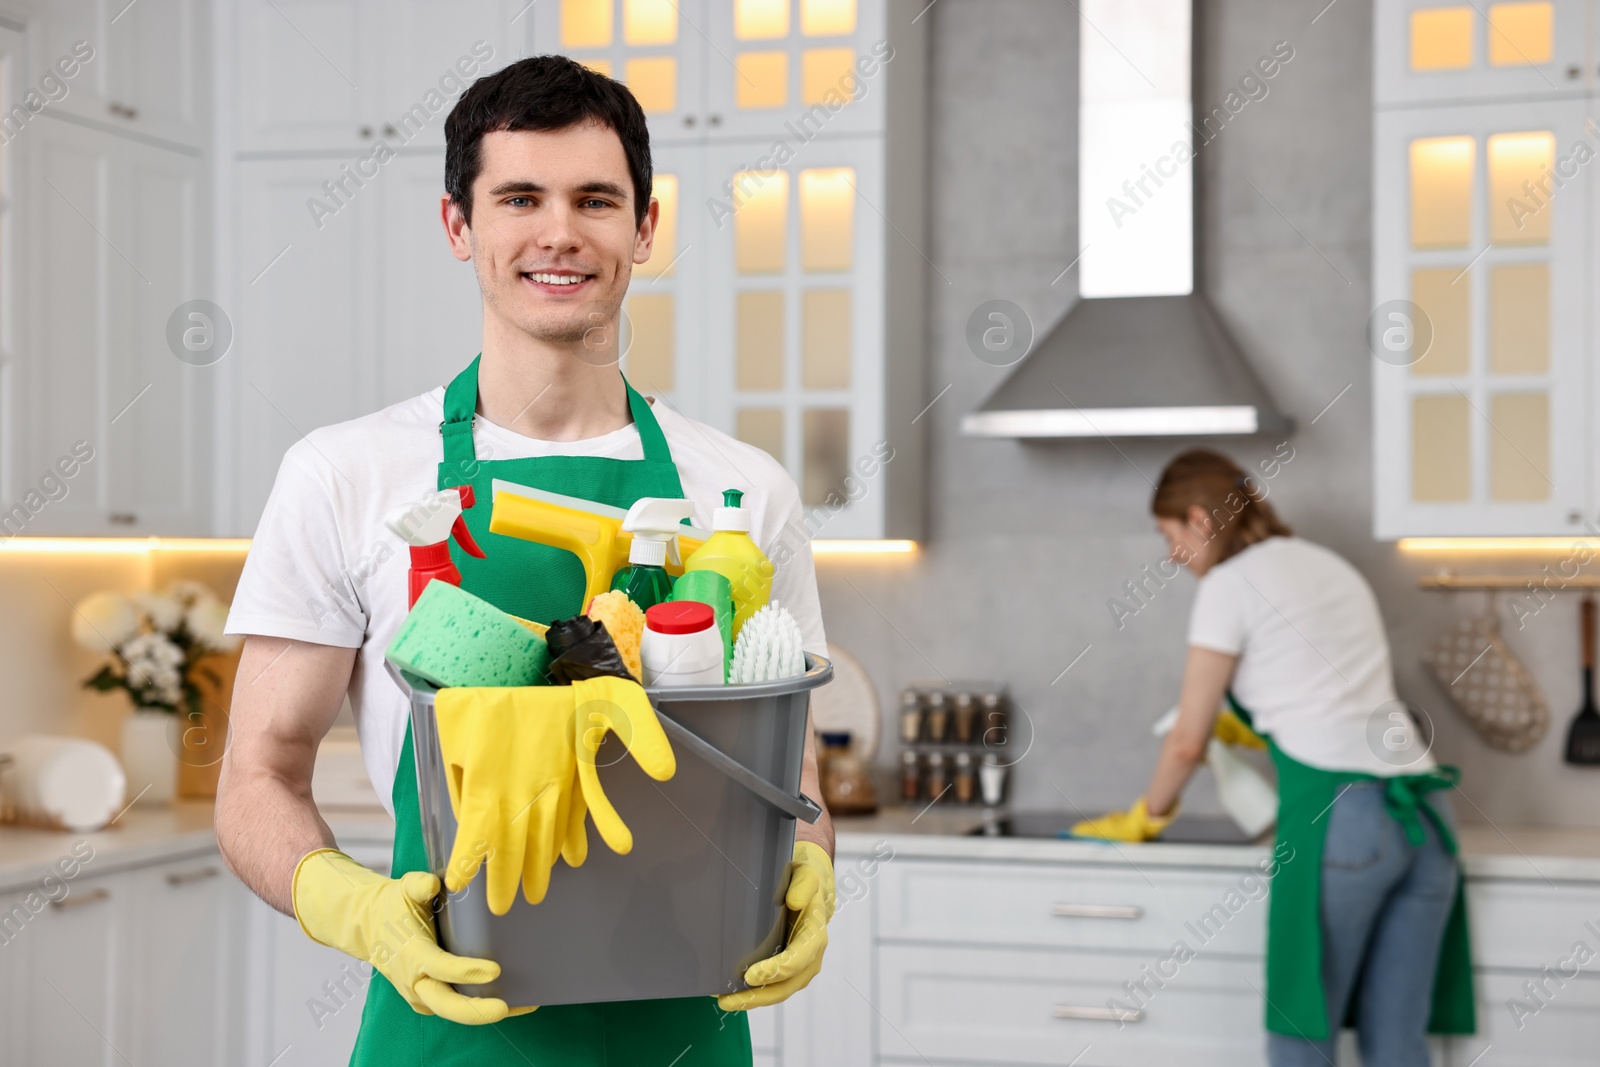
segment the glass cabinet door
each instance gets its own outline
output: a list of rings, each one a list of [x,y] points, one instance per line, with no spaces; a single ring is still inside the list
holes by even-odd
[[[884,351],[882,173],[876,152],[858,142],[818,143],[789,167],[758,171],[746,168],[740,146],[717,146],[708,151],[707,183],[713,187],[715,213],[701,220],[708,248],[706,372],[701,382],[708,396],[708,422],[772,454],[796,478],[806,509],[824,508],[827,538],[877,536],[881,523],[871,513],[883,495],[861,491],[861,471],[877,469],[872,449],[882,431]],[[724,187],[734,191],[731,200],[720,200]]]
[[[1574,532],[1591,502],[1586,442],[1588,341],[1584,325],[1590,183],[1585,169],[1584,104],[1577,101],[1380,113],[1376,125],[1375,269],[1372,328],[1378,536],[1556,534]]]
[[[534,52],[565,54],[627,85],[639,101],[649,121],[652,144],[700,140],[703,132],[703,48],[707,36],[704,0],[542,0],[534,6]]]
[[[653,148],[654,193],[661,206],[650,260],[634,265],[622,322],[622,370],[636,390],[656,396],[688,417],[705,420],[705,395],[699,384],[703,371],[704,324],[702,286],[711,252],[701,237],[702,204],[705,199],[703,146],[669,145]]]
[[[796,154],[816,135],[882,130],[887,65],[893,65],[893,52],[885,38],[885,0],[706,0],[711,38],[706,67],[707,135],[714,139],[750,138],[757,153],[769,151],[780,141]],[[756,167],[760,162],[753,154],[745,163]]]
[[[1380,0],[1375,11],[1374,38],[1375,88],[1378,105],[1457,100],[1461,101],[1581,95],[1595,84],[1586,60],[1589,0]]]

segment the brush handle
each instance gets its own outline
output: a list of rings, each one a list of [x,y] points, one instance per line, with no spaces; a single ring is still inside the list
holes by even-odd
[[[1582,649],[1581,647],[1582,665],[1585,671],[1592,671],[1595,666],[1595,642],[1596,616],[1595,601],[1592,595],[1583,596],[1580,609]]]

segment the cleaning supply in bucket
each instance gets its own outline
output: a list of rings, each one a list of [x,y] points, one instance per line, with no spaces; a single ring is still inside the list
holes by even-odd
[[[384,525],[409,546],[408,607],[413,606],[430,581],[439,580],[454,586],[460,586],[461,576],[451,557],[448,544],[452,538],[471,556],[485,559],[485,553],[472,538],[462,511],[475,505],[474,489],[469,485],[434,492],[420,500],[390,511],[384,518]]]
[[[629,509],[621,527],[622,531],[632,534],[627,566],[618,569],[612,579],[610,590],[624,592],[642,611],[667,600],[673,588],[673,581],[664,567],[670,555],[676,561],[678,531],[683,521],[692,515],[693,503],[685,499],[657,498],[648,497],[637,500]]]
[[[645,612],[623,591],[614,590],[594,597],[585,613],[589,618],[603,624],[607,633],[615,644],[624,663],[636,681],[642,681],[644,677],[640,656],[641,643],[646,621]]]
[[[634,681],[633,677],[618,648],[602,622],[581,615],[552,623],[546,635],[550,657],[548,674],[552,684],[563,685],[590,678],[611,676]]]
[[[463,686],[525,686],[546,684],[545,672],[550,657],[545,641],[510,615],[479,598],[445,581],[435,580],[427,584],[386,650],[388,660],[401,669],[440,688]]]
[[[494,479],[490,532],[552,546],[576,554],[585,569],[585,590],[580,603],[586,604],[595,596],[607,591],[616,570],[626,564],[634,535],[621,529],[628,513],[622,509],[575,497],[566,496],[500,479]],[[679,551],[690,554],[711,536],[705,531],[685,525],[677,535]],[[682,572],[670,548],[666,569],[671,576]]]
[[[729,580],[734,610],[732,637],[736,642],[744,625],[770,598],[774,566],[749,535],[751,520],[749,512],[741,507],[743,493],[735,488],[724,491],[724,506],[714,509],[712,536],[686,558],[684,565],[685,574],[701,570],[711,570],[722,574]]]
[[[702,602],[685,600],[657,604],[645,612],[645,628],[641,643],[645,685],[653,687],[667,686],[720,685],[724,682],[723,645],[712,607]]]
[[[790,612],[775,601],[758,610],[738,634],[728,675],[728,684],[748,684],[774,681],[799,675],[805,672],[803,636],[798,624]]]
[[[732,658],[733,646],[733,607],[730,583],[724,575],[712,570],[689,571],[675,581],[670,602],[700,602],[712,607],[723,646],[723,680],[725,681]]]

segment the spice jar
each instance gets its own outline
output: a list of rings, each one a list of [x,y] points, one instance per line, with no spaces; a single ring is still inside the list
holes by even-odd
[[[955,696],[953,721],[955,740],[962,744],[969,744],[973,741],[974,728],[977,715],[977,708],[972,694],[963,692]]]
[[[902,743],[911,744],[919,740],[921,735],[923,712],[920,697],[916,691],[908,689],[903,692],[901,697],[900,734]]]
[[[821,734],[826,758],[821,778],[821,789],[824,801],[831,812],[839,815],[870,814],[877,810],[876,792],[867,769],[859,757],[850,748],[851,735],[847,732],[829,732]]]
[[[975,798],[975,786],[976,782],[974,762],[970,753],[963,751],[957,753],[954,758],[953,790],[956,801],[964,804],[971,803]]]
[[[919,798],[921,788],[921,780],[920,759],[918,753],[912,750],[907,750],[901,753],[901,776],[902,800],[913,801]]]
[[[928,695],[926,719],[928,739],[935,742],[944,742],[947,736],[950,716],[949,708],[945,695],[939,691]]]
[[[985,747],[998,747],[1006,744],[1006,715],[999,694],[991,692],[983,695],[981,702],[981,712],[980,719],[983,731],[981,740]]]
[[[946,759],[944,754],[940,752],[932,752],[927,759],[927,794],[930,799],[937,800],[942,796],[949,787],[949,783],[946,769]]]

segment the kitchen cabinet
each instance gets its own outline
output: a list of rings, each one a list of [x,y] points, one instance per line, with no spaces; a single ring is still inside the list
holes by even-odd
[[[20,1030],[14,1035],[20,1062],[41,1067],[109,1067],[117,1061],[116,1048],[123,1043],[116,1006],[118,961],[125,949],[126,925],[117,921],[126,888],[107,878],[81,876],[69,882],[66,895],[57,894],[14,935],[5,950],[17,953],[20,981],[13,1016]]]
[[[237,358],[229,369],[238,418],[229,444],[235,449],[231,532],[246,536],[254,529],[286,449],[314,428],[372,413],[381,407],[445,384],[477,354],[481,330],[480,304],[473,266],[453,258],[437,214],[443,165],[441,153],[396,157],[331,212],[314,218],[306,201],[339,172],[337,158],[250,160],[238,165],[240,293]]]
[[[32,52],[34,81],[71,55],[77,42],[87,42],[94,55],[70,78],[65,79],[66,93],[50,109],[130,136],[194,148],[207,142],[209,69],[205,61],[210,44],[209,4],[199,0],[54,0],[39,7]]]
[[[535,49],[565,53],[627,82],[641,101],[667,161],[662,190],[672,202],[672,227],[631,289],[624,372],[690,415],[773,454],[800,485],[810,535],[831,538],[916,537],[921,529],[922,300],[924,281],[926,23],[917,20],[922,5],[886,0],[719,0],[681,6],[654,0],[574,0],[540,7],[535,23]]]
[[[209,292],[202,244],[208,187],[202,159],[186,151],[171,151],[44,114],[35,119],[14,143],[26,161],[23,200],[33,206],[25,252],[31,318],[20,326],[26,339],[13,376],[17,438],[9,497],[15,504],[33,498],[7,531],[34,534],[202,534],[210,531],[210,454],[213,371],[204,355],[181,360],[169,343],[170,324],[184,304]]]
[[[237,148],[241,153],[340,152],[347,158],[369,154],[380,141],[392,148],[443,147],[443,120],[465,84],[522,56],[528,15],[518,13],[523,4],[496,0],[243,0],[237,11]]]
[[[1378,4],[1375,33],[1373,312],[1368,324],[1374,382],[1374,528],[1377,537],[1574,535],[1600,516],[1600,458],[1591,446],[1596,428],[1595,345],[1587,325],[1600,291],[1600,272],[1594,262],[1599,186],[1586,165],[1596,153],[1588,116],[1600,83],[1588,66],[1587,32],[1596,17],[1589,2],[1498,3],[1477,8],[1410,1]]]
[[[1374,11],[1374,96],[1379,107],[1432,103],[1584,96],[1596,83],[1589,39],[1593,5],[1591,0],[1516,0],[1484,4],[1446,0],[1379,0]]]

